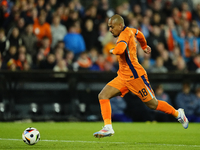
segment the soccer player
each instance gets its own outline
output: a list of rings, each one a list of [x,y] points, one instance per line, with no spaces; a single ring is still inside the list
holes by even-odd
[[[98,96],[100,104],[101,112],[104,121],[104,125],[103,129],[99,131],[94,133],[94,137],[100,138],[110,136],[114,134],[114,131],[112,127],[111,116],[111,111],[110,98],[117,96],[123,96],[130,91],[139,97],[150,109],[162,111],[162,112],[173,115],[183,126],[186,130],[189,124],[188,120],[185,115],[184,110],[180,108],[177,110],[166,102],[165,101],[157,100],[151,87],[148,79],[147,74],[143,67],[139,63],[137,57],[136,46],[137,48],[136,40],[138,40],[141,46],[145,53],[149,54],[151,53],[151,49],[147,44],[146,40],[143,34],[139,30],[125,26],[123,18],[119,15],[116,14],[108,20],[108,24],[109,30],[113,35],[114,37],[118,37],[117,43],[115,48],[110,50],[110,53],[117,55],[119,64],[118,76],[108,83],[101,91]]]

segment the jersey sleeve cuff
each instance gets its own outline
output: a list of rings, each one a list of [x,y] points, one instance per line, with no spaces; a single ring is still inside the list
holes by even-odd
[[[143,46],[142,47],[142,48],[144,51],[147,47],[147,45]]]

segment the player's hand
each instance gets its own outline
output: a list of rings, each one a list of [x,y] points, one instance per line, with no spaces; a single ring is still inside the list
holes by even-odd
[[[151,47],[147,46],[147,47],[144,51],[145,53],[150,54],[151,52]]]
[[[112,55],[114,53],[112,53],[114,49],[114,48],[109,51]]]

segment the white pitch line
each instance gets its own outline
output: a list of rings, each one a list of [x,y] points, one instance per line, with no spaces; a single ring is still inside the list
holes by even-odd
[[[125,142],[110,142],[96,141],[80,141],[76,140],[78,141],[70,140],[41,140],[39,141],[50,142],[60,142],[73,143],[77,143],[75,142],[82,143],[106,143],[121,144],[125,144]],[[0,140],[4,140],[17,141],[22,141],[22,139],[14,139],[0,138]]]
[[[67,140],[42,140],[40,141],[51,142],[63,142],[74,143],[78,142],[79,143],[108,143],[121,144],[125,144],[125,142],[107,142],[93,141],[81,141]]]
[[[135,142],[135,144],[141,144],[142,146],[142,144],[146,145],[144,144],[149,145],[154,145],[167,146],[177,146],[181,147],[185,146],[194,147],[200,147],[200,145],[191,145],[177,144],[165,144],[161,143],[163,144],[159,143],[139,143]]]
[[[80,143],[104,143],[119,144],[125,144],[129,142],[111,142],[95,141],[80,141],[76,140],[78,141],[70,140],[41,140],[39,141],[50,142],[60,142],[73,143],[77,143],[75,142]],[[152,145],[167,146],[173,146],[182,147],[186,146],[193,147],[200,147],[200,145],[193,145],[177,144],[169,144],[153,143],[144,143],[134,142],[135,145],[143,145],[141,144],[148,145]],[[22,141],[22,139],[14,139],[0,138],[0,140],[4,140],[17,141]]]

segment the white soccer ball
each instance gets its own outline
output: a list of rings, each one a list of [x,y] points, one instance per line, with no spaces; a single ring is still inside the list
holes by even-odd
[[[23,133],[22,134],[22,138],[25,143],[29,145],[33,145],[37,143],[40,139],[40,134],[38,130],[35,128],[31,127],[26,129],[25,129]]]

